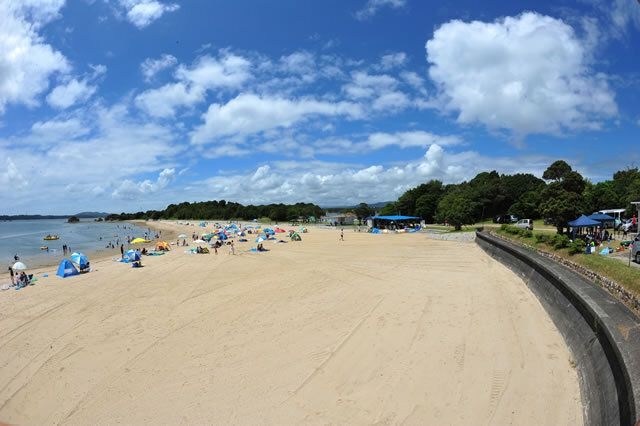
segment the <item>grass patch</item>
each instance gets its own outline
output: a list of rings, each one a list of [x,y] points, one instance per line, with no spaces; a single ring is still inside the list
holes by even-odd
[[[586,268],[617,283],[636,296],[640,298],[640,268],[630,267],[626,261],[596,254],[584,255],[584,243],[571,243],[568,237],[562,235],[534,232],[530,235],[519,232],[520,230],[511,226],[503,226],[496,232],[500,235],[521,244],[532,246],[539,250],[560,256]]]

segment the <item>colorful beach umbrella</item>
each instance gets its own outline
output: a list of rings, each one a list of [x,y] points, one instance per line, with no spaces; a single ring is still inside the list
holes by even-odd
[[[81,267],[87,266],[88,260],[87,256],[81,253],[75,252],[70,255],[70,260]]]

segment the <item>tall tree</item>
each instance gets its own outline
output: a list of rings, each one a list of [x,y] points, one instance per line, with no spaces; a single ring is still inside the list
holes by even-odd
[[[572,170],[570,166],[562,160],[558,160],[548,167],[543,174],[543,178],[551,181],[543,191],[542,196],[543,201],[540,206],[540,210],[545,217],[549,217],[554,219],[557,227],[557,232],[561,234],[568,221],[575,219],[583,209],[584,200],[582,193],[586,184],[584,180],[580,174]]]

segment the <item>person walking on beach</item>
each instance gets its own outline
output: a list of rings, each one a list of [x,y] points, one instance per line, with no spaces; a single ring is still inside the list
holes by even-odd
[[[124,259],[124,246],[122,243],[120,246],[121,256],[121,258]]]
[[[230,251],[229,253],[233,255],[235,255],[235,248],[233,239],[230,243]]]
[[[10,273],[10,275],[12,286],[16,285],[15,284],[14,275],[14,271],[12,267],[10,266],[9,265],[8,269]]]
[[[340,235],[340,241],[344,241],[344,230],[342,227]]]

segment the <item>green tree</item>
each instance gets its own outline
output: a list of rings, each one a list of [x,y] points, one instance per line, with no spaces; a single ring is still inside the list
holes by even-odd
[[[541,213],[546,217],[550,217],[556,220],[557,233],[561,234],[568,221],[575,219],[583,209],[584,199],[582,194],[586,185],[586,183],[580,174],[572,170],[570,166],[562,160],[558,160],[551,165],[543,174],[543,179],[552,180],[542,192],[543,201],[540,206]]]
[[[394,203],[388,203],[380,210],[379,214],[382,215],[393,215],[397,214],[396,204]]]
[[[353,209],[353,213],[361,220],[365,219],[365,218],[370,216],[374,213],[374,209],[371,208],[368,204],[364,203],[361,203]]]
[[[440,222],[446,222],[454,226],[454,230],[461,230],[462,226],[474,223],[474,211],[476,207],[471,197],[462,188],[454,191],[450,192],[443,196],[438,205],[436,219]]]

